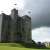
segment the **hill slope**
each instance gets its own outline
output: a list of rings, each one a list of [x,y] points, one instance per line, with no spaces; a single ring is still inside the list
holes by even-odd
[[[38,49],[26,48],[20,44],[12,43],[0,43],[0,50],[42,50],[44,49]],[[50,49],[46,49],[44,50],[49,50]]]

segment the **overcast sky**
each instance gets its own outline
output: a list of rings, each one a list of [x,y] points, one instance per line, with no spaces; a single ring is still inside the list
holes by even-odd
[[[20,14],[24,15],[26,14],[29,15],[32,19],[32,39],[38,42],[39,41],[43,42],[46,41],[50,41],[50,0],[10,0],[12,1],[8,0],[0,0],[0,13],[5,12],[3,13],[10,14],[10,10],[14,8],[15,7],[17,9],[19,9],[19,14],[22,15]],[[16,2],[17,6],[14,5]],[[32,13],[27,13],[30,11]]]

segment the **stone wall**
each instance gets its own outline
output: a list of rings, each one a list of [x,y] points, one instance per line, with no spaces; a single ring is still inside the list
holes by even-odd
[[[2,25],[2,15],[0,13],[0,43],[1,41],[1,37]]]
[[[31,43],[31,18],[30,17],[26,15],[22,17],[21,18],[18,14],[18,10],[14,9],[11,11],[11,15],[2,14],[2,18],[0,17],[2,20],[1,19],[2,25],[2,32],[0,29],[1,33],[0,31],[1,36],[0,37],[1,37],[1,41],[4,42],[21,42],[22,41],[26,43]],[[0,25],[0,27],[1,27],[1,26]]]
[[[2,21],[2,28],[1,37],[1,41],[4,42],[8,42],[10,38],[9,39],[10,34],[9,36],[10,32],[10,17],[8,15],[2,14],[2,18],[3,16]]]

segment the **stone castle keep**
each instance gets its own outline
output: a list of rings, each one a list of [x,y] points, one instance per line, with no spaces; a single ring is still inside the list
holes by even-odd
[[[18,10],[14,9],[12,11],[11,9],[11,14],[9,15],[3,14],[5,13],[0,14],[0,42],[20,42],[31,43],[31,18],[30,17],[26,15],[21,17],[18,15]]]

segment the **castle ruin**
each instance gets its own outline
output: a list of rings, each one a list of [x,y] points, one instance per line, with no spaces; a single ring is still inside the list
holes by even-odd
[[[31,43],[31,17],[30,17],[26,15],[25,15],[21,17],[18,15],[18,10],[14,9],[13,10],[12,8],[11,13],[10,15],[3,14],[5,13],[0,14],[0,41],[3,42],[20,42]]]

